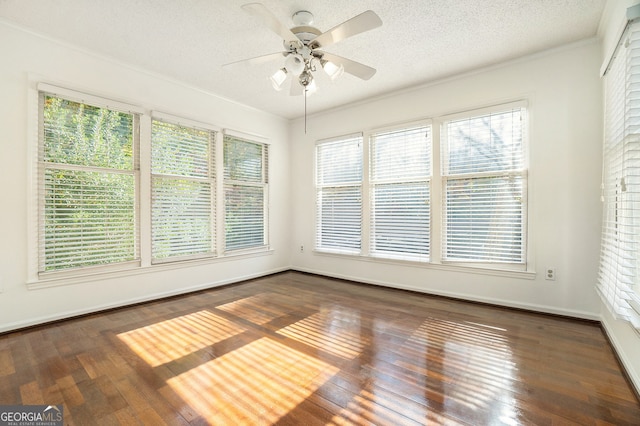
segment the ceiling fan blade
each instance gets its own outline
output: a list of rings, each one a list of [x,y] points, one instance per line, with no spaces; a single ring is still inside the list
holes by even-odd
[[[290,29],[283,25],[274,14],[261,3],[250,3],[241,6],[246,12],[261,19],[266,26],[287,42],[300,42],[296,35],[292,33]]]
[[[242,63],[246,63],[251,65],[255,65],[260,64],[284,57],[288,52],[277,52],[246,59],[244,59],[228,63],[221,65],[224,67],[228,66]]]
[[[363,32],[376,28],[382,25],[382,22],[380,18],[375,12],[368,10],[342,23],[318,36],[309,42],[309,47],[313,49],[327,46]]]
[[[322,59],[324,59],[334,63],[335,64],[344,66],[344,71],[357,77],[364,80],[368,80],[376,74],[376,69],[355,61],[339,56],[327,52],[323,52]]]

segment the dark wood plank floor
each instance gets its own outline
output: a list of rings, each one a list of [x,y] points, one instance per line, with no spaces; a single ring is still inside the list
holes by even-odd
[[[485,306],[394,290],[354,284],[293,272],[288,272],[235,285],[70,320],[0,336],[0,404],[64,404],[65,424],[78,425],[111,424],[164,424],[399,425],[436,424],[495,425],[502,424],[569,425],[640,424],[640,405],[623,374],[605,337],[597,324]]]

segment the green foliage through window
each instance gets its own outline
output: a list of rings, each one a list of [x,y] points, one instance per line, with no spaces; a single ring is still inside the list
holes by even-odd
[[[39,130],[37,157],[38,163],[38,274],[91,269],[91,273],[165,262],[182,261],[219,255],[218,246],[227,251],[266,248],[268,239],[268,145],[228,135],[221,139],[218,131],[204,125],[158,113],[130,112],[139,108],[63,89],[50,88],[40,87],[38,116]],[[148,128],[141,134],[140,123],[148,123]],[[216,151],[224,155],[216,161]],[[141,237],[149,238],[141,245]]]
[[[122,170],[133,170],[133,115],[71,101],[50,95],[43,95],[44,155],[43,162],[108,168]]]
[[[215,209],[212,203],[215,199],[214,146],[216,132],[208,130],[174,124],[153,119],[152,127],[152,259],[158,260],[188,256],[205,256],[214,254],[215,236]]]
[[[41,208],[41,229],[42,239],[40,271],[49,271],[117,263],[136,259],[135,197],[134,156],[134,115],[71,101],[48,94],[41,94],[43,139],[41,164],[44,193]]]

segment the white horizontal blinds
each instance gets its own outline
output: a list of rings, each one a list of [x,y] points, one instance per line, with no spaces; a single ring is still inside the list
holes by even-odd
[[[443,261],[525,263],[525,198],[526,178],[523,136],[525,108],[514,108],[481,115],[452,120],[444,123],[442,155],[444,191],[444,235]]]
[[[225,225],[225,250],[229,251],[262,247],[266,245],[266,212],[268,175],[267,177],[268,148],[266,144],[258,143],[229,135],[224,135],[224,187]]]
[[[138,116],[134,114],[90,105],[41,92],[39,109],[41,128],[39,155],[40,182],[39,227],[39,272],[44,272],[120,263],[138,259],[136,216],[136,161],[134,157]]]
[[[213,254],[215,237],[215,216],[213,207],[215,198],[214,144],[216,132],[209,130],[175,124],[155,119],[152,122],[151,144],[152,148],[151,162],[152,182],[152,261],[174,260],[186,257],[199,257]]]
[[[359,253],[361,248],[362,210],[362,193],[363,159],[362,134],[348,136],[335,140],[319,142],[316,148],[317,227],[316,234],[316,247],[321,250],[339,251],[355,253]]]
[[[599,276],[597,288],[602,298],[615,316],[630,322],[640,330],[640,291],[639,286],[640,246],[640,24],[634,23],[629,26],[620,46],[605,76],[605,133],[603,153],[603,222]]]
[[[371,253],[377,255],[391,257],[404,257],[416,260],[429,261],[430,233],[430,193],[429,189],[431,173],[431,126],[418,126],[409,128],[371,135],[370,143],[371,205]]]

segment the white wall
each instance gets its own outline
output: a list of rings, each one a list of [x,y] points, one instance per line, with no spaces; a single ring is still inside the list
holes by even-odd
[[[590,40],[491,68],[309,117],[306,136],[301,119],[293,123],[291,132],[292,188],[294,231],[292,237],[293,246],[305,245],[305,251],[293,250],[291,263],[295,269],[377,284],[586,318],[599,319],[599,301],[594,289],[597,273],[601,213],[600,194],[602,115],[601,82],[599,78],[600,46],[597,40]],[[478,274],[434,267],[372,261],[366,258],[332,256],[313,253],[315,200],[314,179],[314,142],[319,139],[421,118],[425,118],[528,98],[530,115],[530,176],[529,211],[532,265],[536,272],[530,276]],[[542,271],[547,266],[556,268],[556,281],[545,281]]]
[[[640,336],[628,323],[617,320],[613,317],[607,307],[601,301],[600,306],[602,324],[635,387],[640,395]],[[600,35],[603,41],[602,46],[601,59],[602,63],[608,60],[614,45],[618,42],[621,29],[624,25],[627,8],[638,4],[638,0],[610,0],[607,4],[600,27]]]
[[[601,164],[602,102],[598,70],[620,27],[626,8],[638,0],[608,1],[600,31],[603,43],[586,42],[439,82],[309,117],[308,134],[304,135],[302,119],[289,123],[266,113],[256,111],[149,73],[46,39],[0,22],[0,188],[2,192],[0,215],[0,332],[62,317],[212,286],[286,269],[292,264],[296,269],[391,286],[601,320],[638,389],[640,385],[640,339],[627,324],[613,319],[601,304],[594,291],[598,264],[600,217],[599,189]],[[30,193],[28,148],[30,127],[28,93],[35,78],[75,89],[101,95],[241,131],[263,135],[271,140],[271,221],[271,255],[215,261],[210,264],[151,272],[33,290],[26,287]],[[505,275],[482,275],[425,266],[403,265],[313,253],[315,196],[313,177],[313,152],[315,140],[396,123],[445,114],[525,98],[530,101],[531,127],[530,150],[530,225],[534,279]],[[557,281],[545,281],[541,272],[547,266],[556,267]]]
[[[289,268],[289,165],[288,122],[277,117],[241,106],[159,76],[150,74],[110,60],[57,43],[0,22],[0,186],[1,190],[0,233],[0,332],[67,316],[239,280]],[[29,290],[26,285],[28,265],[28,210],[31,200],[28,147],[32,109],[28,107],[29,87],[39,78],[65,87],[115,99],[235,130],[264,136],[271,142],[270,159],[272,163],[270,181],[270,229],[272,253],[255,257],[216,261],[208,264],[176,269],[168,268],[116,278],[98,279],[54,287]]]

